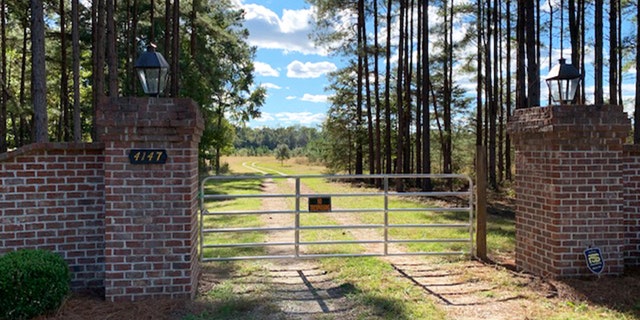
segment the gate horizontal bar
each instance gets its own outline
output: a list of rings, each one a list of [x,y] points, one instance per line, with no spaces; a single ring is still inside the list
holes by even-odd
[[[306,230],[319,230],[342,229],[380,229],[385,228],[385,224],[363,224],[359,225],[330,225],[308,226],[301,226],[297,228],[293,227],[265,227],[243,228],[223,228],[203,229],[202,232],[205,233],[232,232],[245,232],[268,231],[283,231]],[[386,228],[468,228],[471,226],[467,224],[389,224]]]
[[[211,212],[207,210],[201,214],[206,216],[227,215],[253,215],[276,214],[296,214],[297,212],[293,210],[265,211],[223,211]],[[390,212],[397,212],[399,213],[406,212],[469,212],[470,208],[458,207],[460,208],[390,208],[385,211]],[[384,213],[385,209],[333,209],[329,212],[323,212],[326,213]],[[305,210],[298,213],[302,214],[311,213],[315,214],[319,212],[310,212]]]
[[[212,213],[208,211],[201,213],[206,216],[229,215],[254,215],[277,214],[295,214],[296,212],[297,211],[289,210],[276,210],[272,211],[221,211]]]
[[[260,242],[258,243],[245,243],[223,244],[209,244],[203,245],[203,248],[222,248],[245,247],[249,247],[284,246],[291,246],[296,245],[296,242]],[[335,241],[301,241],[297,243],[299,245],[327,245],[350,244],[380,244],[384,243],[384,240],[337,240]]]
[[[455,255],[463,255],[467,252],[459,251],[455,251],[453,252],[418,252],[396,253],[372,253],[350,254],[342,254],[338,253],[334,254],[311,254],[289,255],[274,255],[252,256],[221,257],[215,258],[203,258],[202,261],[207,262],[235,261],[242,260],[254,260],[277,259],[316,259],[321,258],[344,257],[370,257],[393,256],[432,256]]]
[[[229,248],[252,247],[282,246],[292,246],[296,245],[296,242],[261,242],[245,243],[221,244],[207,244],[203,245],[203,248]],[[299,245],[332,245],[355,244],[382,244],[386,242],[383,240],[336,240],[334,241],[301,241],[297,243]],[[387,240],[386,243],[445,243],[449,242],[468,243],[470,239],[420,239],[416,240],[404,239],[402,240]]]

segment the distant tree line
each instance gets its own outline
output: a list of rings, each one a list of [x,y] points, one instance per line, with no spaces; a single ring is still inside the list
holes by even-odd
[[[300,126],[291,126],[289,127],[280,127],[276,128],[264,127],[260,128],[240,127],[235,129],[236,135],[233,142],[233,153],[241,155],[252,156],[257,156],[270,155],[282,145],[286,145],[294,156],[307,156],[307,147],[317,143],[317,139],[321,139],[321,132],[316,128]]]

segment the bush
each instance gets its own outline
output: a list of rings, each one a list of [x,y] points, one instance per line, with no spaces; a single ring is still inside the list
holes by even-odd
[[[0,319],[28,319],[56,309],[60,306],[70,289],[70,273],[67,263],[59,256],[51,252],[42,250],[19,250],[0,257]]]

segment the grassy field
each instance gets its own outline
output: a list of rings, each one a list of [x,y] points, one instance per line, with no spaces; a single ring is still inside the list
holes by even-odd
[[[455,259],[432,259],[430,263],[436,265],[443,272],[455,273],[457,282],[468,283],[470,288],[480,283],[487,284],[487,289],[477,291],[477,299],[491,299],[506,302],[490,306],[498,319],[640,319],[640,300],[635,296],[623,306],[589,300],[577,295],[562,293],[571,286],[561,282],[553,282],[514,273],[500,266],[484,268],[485,272],[479,272],[476,268],[470,267],[469,260],[462,257]],[[321,268],[334,276],[334,281],[338,282],[349,300],[361,307],[356,310],[354,319],[456,319],[458,314],[434,300],[434,293],[400,277],[390,262],[380,258],[331,258],[318,260]],[[262,261],[220,262],[214,267],[230,270],[230,274],[241,275],[223,279],[199,300],[216,307],[207,312],[191,315],[186,319],[226,319],[261,318],[255,314],[256,307],[266,314],[277,312],[275,298],[269,294],[271,286]],[[323,173],[325,168],[307,165],[302,159],[291,159],[282,164],[272,158],[224,158],[233,174],[256,174],[255,170],[248,169],[253,165],[268,173],[294,175]],[[515,228],[513,220],[507,217],[490,216],[488,230],[488,247],[492,257],[513,257],[515,242]],[[416,212],[403,212],[392,217],[395,223],[453,223],[469,220],[464,214],[431,214]],[[306,187],[318,193],[342,193],[371,191],[363,187],[358,187],[345,183],[330,183],[322,179],[310,179],[303,181]],[[260,186],[258,179],[251,183],[210,184],[208,191],[218,193],[257,192]],[[254,217],[224,217],[216,218],[207,218],[204,224],[208,225],[260,226],[260,221]],[[243,210],[256,210],[261,205],[254,201],[240,203],[231,201],[209,203],[207,209],[220,211]],[[320,230],[304,233],[304,240],[309,241],[330,238],[337,240],[351,240],[351,236],[347,233]],[[333,205],[342,208],[365,208],[379,206],[379,200],[359,199],[348,198]],[[316,246],[309,248],[314,252],[361,252],[365,249],[359,245],[341,245],[337,247]],[[330,225],[336,224],[329,214],[304,214],[302,224]],[[250,276],[260,278],[259,285],[251,287],[252,299],[238,298],[238,290],[244,286],[243,277]],[[468,230],[438,230],[435,237],[468,237]],[[389,206],[396,207],[423,205],[429,207],[429,203],[404,199],[393,199]],[[209,256],[261,253],[218,249],[223,251],[204,251]],[[410,238],[423,236],[412,229],[398,231],[393,237]],[[361,216],[362,223],[380,223],[381,214]],[[526,302],[515,305],[522,314],[515,313],[507,303],[511,296]],[[255,233],[239,240],[249,242],[264,242],[264,236]],[[410,250],[434,249],[432,245],[412,244]],[[219,244],[240,239],[236,235],[216,240]],[[286,181],[279,179],[278,188],[284,189],[288,188]],[[467,308],[482,310],[483,306],[470,304]],[[329,315],[320,319],[334,319]],[[598,288],[597,282],[593,287]]]

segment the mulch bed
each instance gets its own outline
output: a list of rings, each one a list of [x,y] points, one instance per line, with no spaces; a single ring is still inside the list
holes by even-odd
[[[84,294],[73,294],[54,315],[38,317],[37,320],[76,320],[97,319],[106,320],[111,319],[115,320],[128,319],[170,320],[175,319],[181,319],[190,314],[200,314],[204,309],[195,302],[187,300],[173,300],[167,299],[149,300],[133,302],[119,302],[115,303],[106,301],[102,298],[92,294]]]

